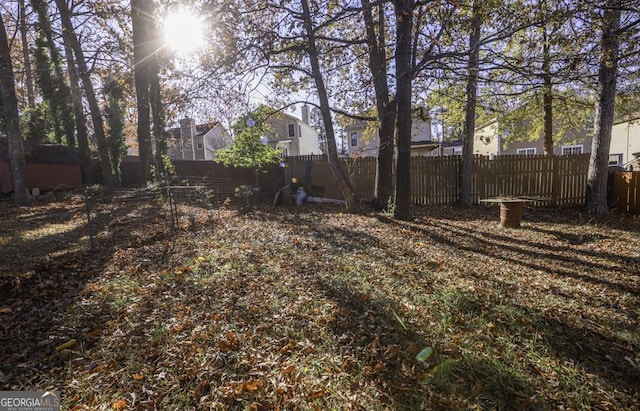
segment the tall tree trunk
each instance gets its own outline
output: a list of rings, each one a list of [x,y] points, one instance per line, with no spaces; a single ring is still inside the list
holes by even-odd
[[[395,0],[396,32],[396,73],[397,85],[396,89],[397,115],[396,125],[397,133],[396,192],[396,199],[395,218],[403,220],[411,220],[411,142],[412,102],[412,44],[413,12],[414,0]]]
[[[0,85],[8,144],[14,194],[14,200],[16,205],[25,205],[28,201],[26,181],[26,168],[24,156],[23,143],[20,133],[19,124],[19,119],[14,74],[12,66],[8,40],[4,23],[2,16],[0,16]]]
[[[88,182],[91,158],[91,154],[89,146],[88,133],[81,91],[75,62],[73,56],[73,52],[71,47],[70,34],[67,30],[63,30],[63,39],[65,47],[65,54],[70,82],[70,87],[75,123],[79,157],[83,182]]]
[[[552,80],[550,56],[550,47],[546,25],[543,24],[542,31],[543,29],[543,71],[542,75],[543,79],[543,100],[544,122],[544,154],[549,156],[553,154],[553,97]]]
[[[164,110],[162,102],[162,95],[158,72],[157,61],[154,68],[152,68],[150,86],[150,98],[153,126],[153,136],[155,143],[155,162],[158,178],[165,177],[165,172],[163,158],[167,153],[168,144],[167,140],[167,136],[164,130],[165,121],[164,120]]]
[[[621,14],[620,8],[621,4],[620,0],[606,2],[607,6],[604,12],[601,40],[601,50],[599,68],[596,105],[595,110],[595,134],[592,145],[587,181],[587,208],[589,213],[601,215],[608,213],[607,198],[608,160],[614,115],[614,105],[618,70],[619,48],[619,33]]]
[[[108,191],[112,191],[114,187],[113,173],[106,140],[101,112],[91,80],[89,71],[84,56],[83,50],[72,25],[70,13],[65,0],[55,0],[57,6],[59,10],[63,29],[69,32],[69,40],[75,56],[75,60],[78,68],[78,75],[82,82],[89,107],[94,129],[95,136],[97,141],[103,177],[104,186]]]
[[[372,76],[376,99],[379,145],[377,161],[374,201],[374,207],[378,210],[386,209],[393,200],[393,165],[395,148],[394,137],[396,114],[395,101],[390,101],[390,96],[387,77],[387,61],[386,57],[384,4],[378,4],[379,9],[377,25],[378,32],[376,33],[370,0],[361,0],[366,30],[366,35],[369,52],[369,66]]]
[[[339,162],[335,135],[327,92],[320,66],[315,38],[315,34],[311,18],[309,6],[307,0],[301,0],[303,11],[304,24],[308,39],[307,51],[312,70],[312,74],[318,94],[320,105],[320,109],[327,136],[327,152],[330,169],[345,199],[347,211],[353,213],[357,211],[357,202],[355,192],[348,177],[346,172]]]
[[[150,46],[150,32],[152,28],[149,22],[150,10],[152,4],[152,0],[132,0],[131,4],[134,60],[134,72],[137,106],[137,128],[139,152],[141,171],[144,181],[149,181],[152,179],[151,170],[152,159],[150,97],[150,72],[149,67],[154,51]]]
[[[470,205],[472,201],[473,152],[474,148],[475,121],[479,64],[479,46],[482,20],[481,19],[479,0],[474,0],[472,7],[472,15],[470,31],[469,44],[468,76],[466,88],[466,100],[465,115],[464,136],[462,156],[462,170],[460,200],[463,205]]]
[[[164,129],[165,125],[164,107],[162,101],[162,89],[160,81],[160,37],[159,28],[154,23],[153,28],[153,39],[152,43],[154,52],[150,61],[149,73],[150,99],[153,127],[152,132],[155,143],[155,159],[156,171],[158,179],[165,177],[165,172],[163,158],[167,153],[167,136]]]
[[[21,35],[23,58],[24,62],[25,78],[27,93],[28,108],[35,108],[35,98],[31,64],[31,59],[29,51],[29,44],[27,35],[28,31],[26,16],[26,11],[25,0],[19,0],[19,13],[20,17],[19,22],[19,27]]]

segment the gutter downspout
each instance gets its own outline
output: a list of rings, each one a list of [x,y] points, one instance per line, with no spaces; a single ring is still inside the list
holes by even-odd
[[[626,157],[627,158],[623,159],[623,163],[629,162],[630,160],[629,156],[630,140],[630,128],[631,122],[628,122],[627,125],[627,133],[626,150],[626,154],[625,155]],[[625,159],[626,161],[626,162],[624,161]]]

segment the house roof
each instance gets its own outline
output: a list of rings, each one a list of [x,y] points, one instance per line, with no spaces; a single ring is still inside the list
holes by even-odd
[[[633,115],[630,115],[622,119],[620,119],[616,121],[614,121],[614,125],[618,125],[619,124],[635,122],[640,120],[640,113],[637,113]]]
[[[204,135],[214,128],[221,124],[218,122],[208,122],[210,123],[196,124],[196,132],[195,137],[203,136]],[[171,134],[172,138],[176,139],[180,138],[180,127],[175,127],[168,130],[167,131]]]
[[[463,141],[459,140],[461,141],[445,141],[441,143],[442,147],[446,148],[462,146],[463,145]]]
[[[62,145],[42,144],[36,144],[28,142],[24,142],[24,149],[25,161],[29,163],[71,164],[79,164],[80,162],[78,154],[74,148]],[[0,138],[0,160],[7,162],[10,162],[8,150],[8,140],[5,138]]]
[[[434,149],[439,147],[440,143],[436,141],[430,141],[425,140],[421,141],[412,141],[411,143],[411,147],[414,148],[425,148],[433,150]]]

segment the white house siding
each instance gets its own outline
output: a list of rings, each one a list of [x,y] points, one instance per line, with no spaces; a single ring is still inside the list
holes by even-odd
[[[640,118],[632,120],[618,123],[613,125],[610,152],[611,156],[622,154],[622,164],[626,164],[630,162],[634,159],[634,153],[640,153]]]
[[[498,126],[497,122],[494,122],[476,130],[474,138],[474,154],[484,155],[489,156],[501,154],[500,139],[498,133]]]
[[[286,113],[281,114],[267,120],[275,132],[275,135],[267,136],[269,145],[285,149],[287,154],[291,156],[318,154],[321,153],[319,146],[318,132],[303,121]]]
[[[356,122],[345,127],[345,136],[349,156],[378,156],[379,141],[377,131],[366,127],[369,124],[365,122]],[[412,123],[412,142],[432,142],[431,125],[430,119],[413,118]],[[412,155],[428,155],[431,150],[412,149]],[[353,132],[356,136],[357,144],[353,145]]]
[[[366,157],[371,156],[377,156],[378,152],[378,141],[377,136],[370,136],[366,127],[366,123],[361,122],[345,127],[346,136],[345,137],[349,155],[352,156]]]
[[[300,136],[299,147],[301,156],[302,155],[322,154],[321,153],[319,142],[319,136],[317,131],[303,121],[298,121]]]
[[[493,122],[484,127],[477,129],[475,133],[474,144],[474,153],[482,155],[507,155],[520,154],[524,151],[538,155],[544,154],[544,140],[543,136],[535,140],[528,140],[508,141],[498,135],[498,122]],[[585,130],[577,131],[570,130],[565,132],[563,138],[558,141],[554,141],[554,154],[559,155],[570,148],[581,153],[589,153],[591,150],[592,139],[591,135],[592,131]]]
[[[221,126],[217,125],[202,136],[203,144],[204,144],[203,151],[203,155],[204,159],[209,160],[213,160],[215,157],[215,153],[219,150],[231,146],[233,142],[228,132]]]
[[[415,118],[412,122],[412,141],[432,141],[431,125],[430,121],[415,120]]]
[[[215,156],[215,151],[227,147],[232,144],[232,140],[226,130],[219,124],[215,124],[195,125],[195,120],[188,118],[180,119],[180,128],[175,130],[173,134],[175,137],[169,139],[168,144],[168,155],[170,159],[177,160],[212,160]]]

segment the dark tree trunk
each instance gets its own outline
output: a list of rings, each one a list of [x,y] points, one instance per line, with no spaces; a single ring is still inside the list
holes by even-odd
[[[138,145],[141,170],[144,181],[148,181],[152,180],[151,169],[152,160],[150,94],[150,61],[154,52],[150,46],[150,32],[152,28],[149,20],[151,4],[151,0],[133,0],[131,4],[133,40],[134,52],[134,71],[137,105],[138,125],[137,123]]]
[[[550,59],[550,47],[546,27],[543,26],[543,100],[544,122],[544,155],[553,155],[553,98],[552,79]]]
[[[14,74],[12,66],[8,40],[2,16],[0,16],[0,90],[2,98],[3,108],[5,120],[5,126],[8,139],[8,147],[11,166],[13,188],[14,192],[14,200],[16,205],[25,205],[28,201],[26,181],[26,168],[24,156],[23,143],[20,133],[17,100],[16,95]]]
[[[397,45],[396,50],[396,70],[397,88],[396,92],[397,110],[397,118],[396,122],[397,138],[396,187],[396,199],[395,218],[403,220],[412,220],[411,209],[411,133],[412,111],[412,48],[413,10],[414,0],[395,0],[396,30]]]
[[[376,25],[374,21],[369,0],[362,0],[363,11],[369,55],[369,67],[372,75],[375,92],[378,123],[378,131],[379,145],[377,161],[375,190],[374,197],[374,207],[378,210],[386,209],[393,200],[394,185],[393,180],[393,165],[395,148],[394,137],[396,114],[395,102],[390,100],[387,76],[387,61],[385,49],[385,29],[383,4],[380,5],[379,19],[377,23],[378,31],[375,30]]]
[[[104,186],[108,191],[112,191],[114,187],[113,173],[106,140],[105,135],[103,121],[100,109],[92,83],[81,45],[74,30],[71,20],[70,11],[67,6],[66,0],[55,0],[57,6],[59,10],[63,29],[69,32],[69,40],[73,49],[78,70],[78,75],[82,82],[89,107],[99,151]]]
[[[308,40],[307,49],[312,71],[313,78],[317,89],[320,105],[320,109],[327,136],[327,153],[330,169],[346,201],[346,207],[348,212],[355,213],[358,209],[355,192],[348,177],[346,172],[339,162],[335,136],[328,97],[319,62],[314,30],[312,25],[311,16],[307,0],[301,0],[303,11],[304,24]]]
[[[154,53],[150,61],[149,73],[150,99],[153,127],[152,132],[155,143],[155,159],[156,171],[158,179],[165,176],[165,172],[163,158],[167,153],[167,136],[164,129],[165,125],[164,107],[162,101],[162,90],[160,80],[160,59],[161,57],[159,43],[160,45],[160,35],[158,27],[154,24],[153,29],[153,35]]]
[[[156,62],[156,66],[152,71],[150,90],[150,97],[153,125],[153,136],[155,143],[155,147],[156,151],[155,156],[155,162],[158,178],[165,176],[165,171],[164,167],[163,156],[167,154],[167,149],[168,145],[167,140],[167,136],[164,130],[164,113],[162,101],[161,87]]]
[[[589,213],[601,215],[608,213],[607,198],[607,186],[608,160],[614,115],[614,105],[617,79],[619,52],[619,32],[621,15],[620,6],[620,0],[607,2],[607,8],[604,12],[601,40],[601,53],[600,57],[595,115],[595,134],[592,145],[587,182],[587,208]]]
[[[469,45],[468,76],[466,88],[466,98],[464,136],[462,156],[462,170],[460,200],[462,204],[470,205],[472,201],[473,152],[474,148],[475,121],[477,94],[477,90],[479,63],[479,46],[482,22],[479,7],[479,0],[474,0],[472,8],[472,17],[470,30]]]
[[[26,11],[25,0],[19,0],[19,10],[20,18],[19,25],[21,36],[23,56],[25,73],[25,80],[27,92],[27,100],[29,108],[35,108],[35,98],[31,64],[31,59],[29,51],[29,44],[27,35],[28,31],[26,16]]]
[[[65,47],[65,53],[67,64],[68,73],[70,81],[70,89],[72,100],[75,123],[79,157],[83,182],[88,181],[91,158],[91,154],[89,146],[88,133],[81,91],[75,62],[73,57],[73,53],[68,31],[63,30],[63,39]]]

